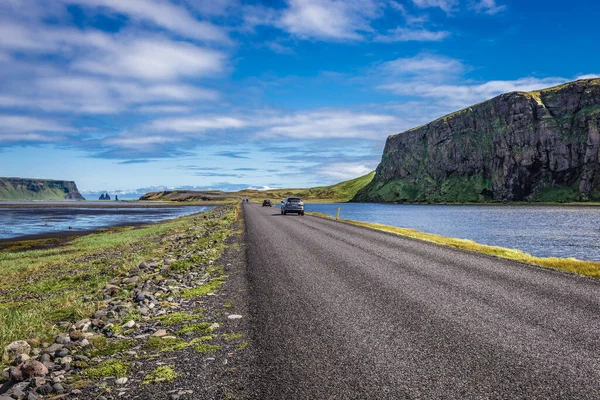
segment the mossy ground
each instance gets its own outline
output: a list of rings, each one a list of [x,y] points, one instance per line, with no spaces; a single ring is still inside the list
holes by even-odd
[[[498,257],[530,264],[562,270],[582,275],[596,278],[600,278],[600,262],[583,261],[572,258],[546,258],[536,257],[524,252],[518,250],[486,245],[480,244],[470,240],[446,237],[438,235],[426,233],[412,229],[402,228],[374,223],[369,223],[351,220],[339,220],[340,222],[369,228],[392,233],[399,235],[465,250],[478,252]],[[327,219],[332,219],[332,216],[320,213],[307,213],[311,215]]]
[[[172,366],[159,366],[153,371],[147,375],[142,383],[145,385],[153,383],[166,382],[170,383],[174,381],[180,374],[176,373]]]
[[[127,362],[121,360],[115,359],[111,359],[94,366],[85,369],[82,373],[83,376],[92,379],[97,379],[107,377],[112,377],[119,378],[127,376],[131,369],[131,364]]]

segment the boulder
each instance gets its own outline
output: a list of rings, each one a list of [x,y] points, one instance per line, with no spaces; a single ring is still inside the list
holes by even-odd
[[[20,369],[25,379],[36,376],[41,376],[45,375],[49,373],[48,368],[42,363],[36,360],[28,360],[19,366]]]
[[[8,363],[14,361],[18,355],[23,354],[29,355],[31,351],[31,346],[27,341],[22,340],[16,341],[11,343],[5,347],[2,358],[2,361]]]

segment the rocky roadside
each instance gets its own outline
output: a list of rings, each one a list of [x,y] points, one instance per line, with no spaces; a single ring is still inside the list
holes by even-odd
[[[53,343],[41,343],[34,339],[13,342],[3,350],[3,362],[11,365],[1,373],[5,382],[0,389],[0,400],[17,399],[216,399],[237,399],[250,398],[251,388],[249,382],[254,355],[248,341],[247,295],[245,273],[246,264],[242,221],[238,210],[231,206],[214,209],[204,223],[166,239],[168,246],[162,258],[143,261],[124,275],[116,277],[103,289],[101,307],[88,318],[73,322],[63,321],[64,333],[57,335]]]

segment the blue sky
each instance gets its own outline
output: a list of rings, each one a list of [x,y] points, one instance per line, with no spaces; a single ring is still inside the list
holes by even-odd
[[[486,0],[292,0],[279,1],[207,0],[3,0],[0,4],[0,175],[75,180],[83,193],[103,190],[140,192],[161,187],[224,188],[303,187],[328,184],[367,173],[377,166],[387,136],[422,124],[453,111],[508,91],[537,89],[600,73],[597,25],[600,3],[594,1]]]

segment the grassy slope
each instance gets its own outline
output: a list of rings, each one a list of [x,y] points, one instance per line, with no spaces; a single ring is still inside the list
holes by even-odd
[[[32,241],[16,243],[13,247],[3,248],[0,253],[0,349],[11,341],[26,338],[39,338],[44,340],[61,331],[56,324],[61,321],[72,321],[86,317],[95,312],[101,300],[100,293],[102,288],[115,277],[144,261],[151,258],[161,258],[166,248],[176,242],[175,238],[192,228],[198,232],[206,232],[207,236],[196,245],[216,247],[213,243],[222,243],[224,235],[230,234],[229,227],[236,216],[235,206],[227,206],[228,211],[225,218],[214,218],[211,212],[181,218],[140,228],[130,227],[121,227],[67,241],[57,243],[57,239]],[[52,244],[51,249],[44,249],[45,244]]]
[[[66,195],[65,191],[57,187],[46,186],[42,191],[37,192],[29,190],[27,186],[22,184],[14,185],[4,178],[0,178],[0,200],[64,200]]]
[[[240,197],[248,198],[252,200],[257,201],[264,199],[281,200],[289,196],[297,196],[310,201],[345,202],[351,200],[359,190],[371,182],[375,174],[374,171],[366,175],[350,180],[338,183],[334,185],[310,188],[286,189],[277,189],[264,191],[254,190],[245,190],[229,193],[182,191],[172,190],[174,191],[148,193],[142,196],[141,200],[199,202],[203,197],[212,196],[219,197],[219,202],[228,201],[236,201]]]
[[[427,233],[416,230],[385,225],[374,223],[369,223],[351,220],[340,220],[341,222],[392,233],[399,235],[465,250],[478,252],[498,257],[530,264],[562,270],[582,275],[596,278],[600,278],[600,262],[583,261],[572,258],[546,258],[536,257],[524,252],[517,250],[499,247],[480,244],[470,240],[464,239],[453,238]],[[318,213],[307,213],[318,217],[329,219],[333,219],[330,215]]]
[[[359,190],[371,182],[375,174],[374,171],[366,175],[350,180],[341,182],[334,185],[310,188],[306,189],[279,189],[263,191],[253,190],[247,190],[236,192],[236,194],[242,197],[247,197],[253,199],[272,199],[281,200],[289,196],[296,196],[301,197],[305,200],[314,201],[322,201],[345,202],[351,200]]]

